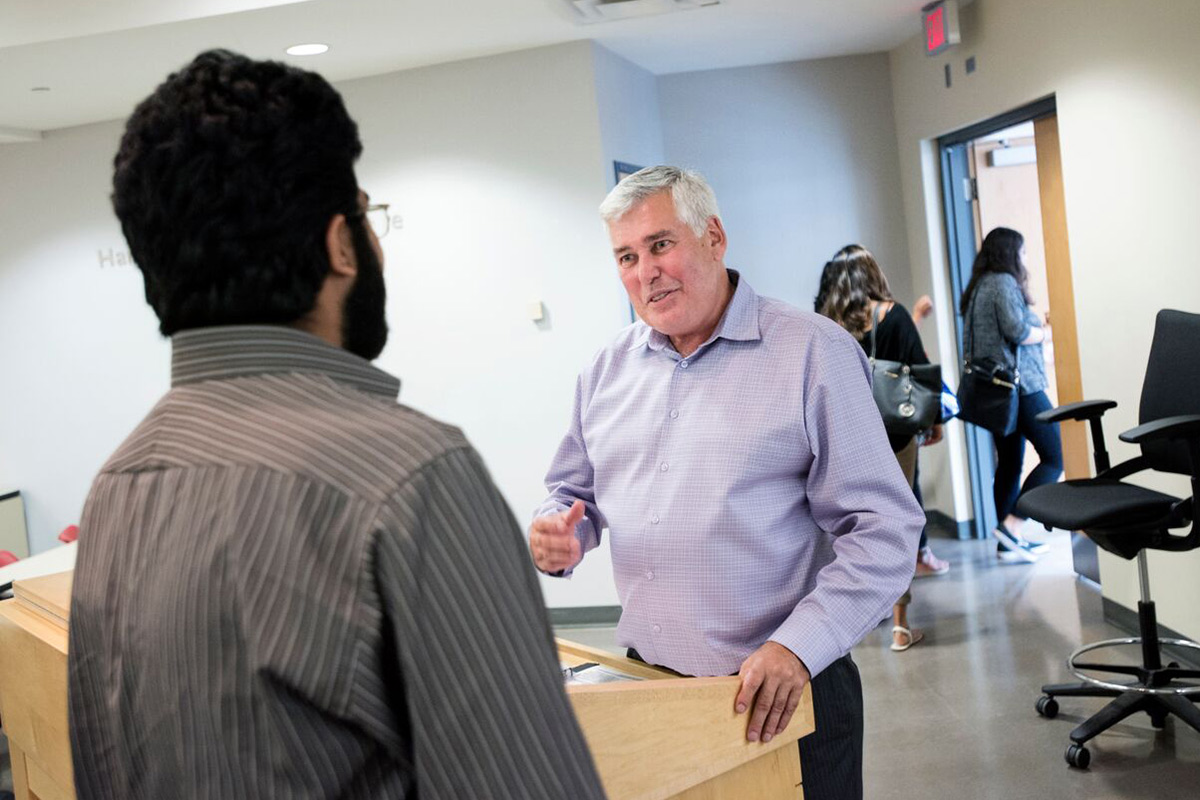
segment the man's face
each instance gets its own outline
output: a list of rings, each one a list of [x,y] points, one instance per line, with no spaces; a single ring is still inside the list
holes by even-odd
[[[386,317],[386,289],[383,274],[383,258],[380,243],[365,218],[347,221],[357,264],[357,274],[344,302],[342,323],[343,347],[350,352],[370,362],[378,357],[387,342],[388,328]],[[368,198],[360,192],[359,207],[365,207]]]
[[[620,277],[635,311],[646,324],[675,340],[709,335],[723,312],[729,284],[723,261],[726,245],[724,231],[717,217],[710,218],[706,229],[699,237],[677,217],[670,191],[663,191],[648,198],[608,225]]]

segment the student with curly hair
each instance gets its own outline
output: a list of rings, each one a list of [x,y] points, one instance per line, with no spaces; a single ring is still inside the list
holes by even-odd
[[[127,124],[115,161],[113,203],[163,333],[172,339],[171,388],[100,471],[83,510],[71,610],[68,701],[78,798],[548,798],[604,796],[565,694],[542,599],[518,526],[475,450],[460,431],[397,403],[399,380],[370,364],[387,342],[382,251],[353,168],[363,145],[339,94],[320,75],[212,50],[172,75],[138,106]]]

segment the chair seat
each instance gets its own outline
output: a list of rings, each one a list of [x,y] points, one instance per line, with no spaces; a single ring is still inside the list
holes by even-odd
[[[1087,530],[1091,528],[1136,528],[1139,523],[1147,523],[1164,518],[1178,498],[1131,484],[1108,479],[1084,479],[1040,486],[1020,496],[1015,509],[1020,515],[1060,529],[1071,530]]]

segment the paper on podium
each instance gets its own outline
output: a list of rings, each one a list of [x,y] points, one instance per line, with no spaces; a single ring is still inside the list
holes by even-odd
[[[565,685],[592,685],[624,681],[639,681],[645,679],[595,662],[589,662],[573,666],[560,661]]]

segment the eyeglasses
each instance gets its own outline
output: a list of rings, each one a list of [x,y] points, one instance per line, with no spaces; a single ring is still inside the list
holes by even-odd
[[[359,211],[347,214],[347,219],[360,219],[365,218],[378,239],[382,239],[390,231],[390,223],[389,204],[372,204]]]

